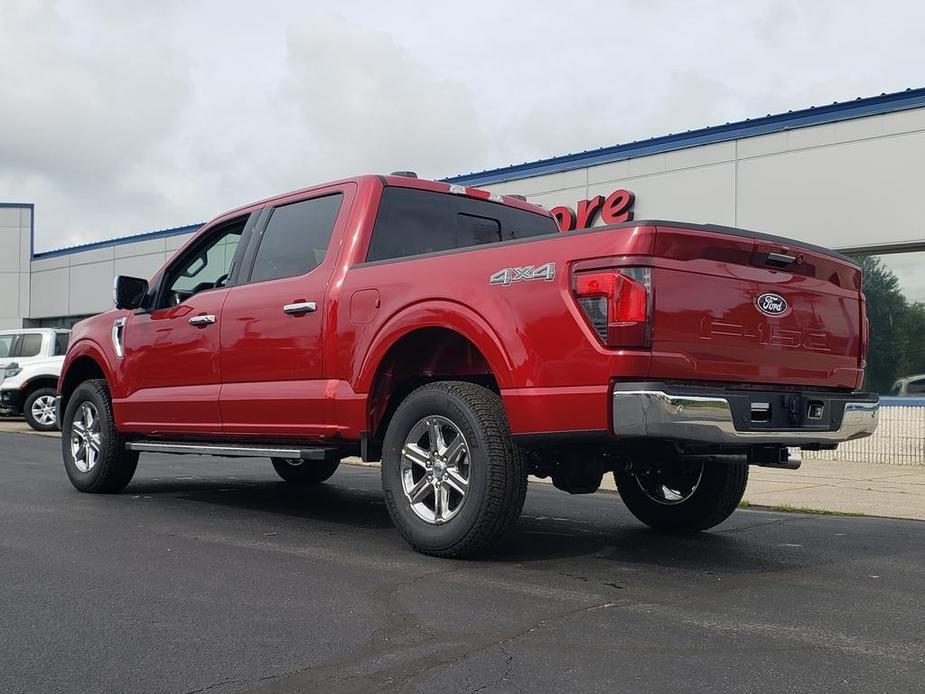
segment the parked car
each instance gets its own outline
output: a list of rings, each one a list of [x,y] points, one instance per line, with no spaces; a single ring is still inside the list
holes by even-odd
[[[381,461],[382,486],[389,513],[403,536],[418,551],[441,556],[468,556],[493,544],[520,514],[531,472],[574,494],[594,492],[610,472],[629,511],[658,529],[700,531],[720,523],[738,507],[751,465],[796,468],[800,457],[787,447],[819,449],[873,433],[877,422],[879,396],[861,392],[867,340],[860,268],[853,259],[806,243],[727,227],[658,221],[638,221],[561,234],[550,212],[517,198],[403,175],[358,177],[290,193],[225,213],[203,227],[151,280],[119,276],[114,287],[116,309],[76,324],[59,384],[65,470],[76,489],[87,492],[117,492],[130,483],[141,451],[268,457],[281,478],[295,484],[316,484],[329,478],[346,455]]]
[[[925,374],[919,374],[904,377],[897,380],[891,388],[889,395],[899,397],[925,397]]]
[[[51,431],[57,428],[55,401],[57,381],[63,364],[70,331],[57,329],[24,329],[26,330],[0,332],[0,415],[22,415],[31,427],[39,431]]]

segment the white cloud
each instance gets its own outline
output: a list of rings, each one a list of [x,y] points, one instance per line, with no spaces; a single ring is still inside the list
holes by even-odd
[[[125,208],[160,199],[160,195],[130,173],[132,168],[150,156],[178,124],[178,115],[189,95],[190,85],[181,48],[172,42],[158,15],[145,13],[106,13],[104,26],[92,12],[77,18],[57,2],[14,2],[3,4],[3,36],[0,45],[0,122],[4,125],[0,143],[0,192],[5,197],[26,197],[38,203],[38,214],[57,221],[78,216],[88,221],[109,204]],[[92,23],[95,32],[89,35],[81,30],[81,23]],[[69,231],[61,228],[54,235],[59,242]],[[148,35],[145,41],[136,40],[141,29]],[[74,228],[85,228],[84,222],[74,224]]]
[[[302,149],[290,166],[325,172],[331,177],[413,168],[431,174],[484,161],[489,154],[490,134],[474,106],[470,85],[463,80],[438,75],[424,63],[415,59],[387,33],[358,25],[336,16],[311,17],[287,33],[289,75],[281,94],[298,109]]]
[[[882,0],[874,13],[862,2],[780,0],[744,3],[666,0],[607,3],[579,0],[558,4],[529,2],[452,4],[356,0],[324,13],[307,3],[266,0],[256,12],[252,3],[210,0],[145,3],[108,0],[6,0],[0,25],[0,199],[36,202],[38,249],[201,221],[228,208],[281,191],[359,172],[413,169],[426,176],[444,176],[614,144],[794,108],[921,85],[925,64],[919,33],[925,19],[925,5]]]

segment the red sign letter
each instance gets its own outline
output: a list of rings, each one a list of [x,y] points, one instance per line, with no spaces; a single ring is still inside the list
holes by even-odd
[[[574,212],[569,208],[565,206],[559,206],[552,208],[551,213],[556,219],[561,231],[565,232],[575,230],[576,220]]]
[[[577,218],[576,229],[582,229],[591,228],[594,218],[604,201],[603,196],[599,195],[589,200],[582,200],[578,202],[577,209]]]
[[[606,224],[614,224],[632,220],[633,216],[632,208],[634,201],[634,194],[627,190],[619,189],[610,194],[604,203],[601,213],[601,217]]]

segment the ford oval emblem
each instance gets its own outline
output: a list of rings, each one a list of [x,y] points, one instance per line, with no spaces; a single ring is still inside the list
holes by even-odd
[[[755,303],[758,310],[768,316],[777,317],[785,315],[789,310],[789,304],[783,297],[775,293],[768,292],[758,296]]]

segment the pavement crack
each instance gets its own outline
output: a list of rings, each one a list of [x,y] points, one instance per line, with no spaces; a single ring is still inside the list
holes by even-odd
[[[222,680],[203,687],[185,692],[185,694],[201,694],[215,688],[235,683],[241,681],[237,678],[229,678],[231,679]]]
[[[499,648],[506,657],[506,673],[497,681],[489,684],[488,686],[496,685],[510,678],[513,671],[514,657],[507,648],[508,645],[525,636],[540,630],[545,629],[564,620],[588,611],[615,606],[619,602],[605,601],[583,606],[557,614],[551,615],[535,622],[529,627],[510,634],[502,638],[486,643],[477,646],[453,657],[441,660],[411,675],[393,687],[394,691],[403,691],[408,682],[437,668],[457,664],[494,647]],[[474,690],[471,694],[486,689],[484,685]]]
[[[505,647],[503,643],[495,644],[504,655],[506,659],[505,666],[505,671],[501,677],[484,684],[473,690],[470,690],[471,682],[471,672],[467,672],[467,682],[466,691],[469,694],[475,694],[500,685],[508,681],[513,673],[513,666],[514,656]]]

